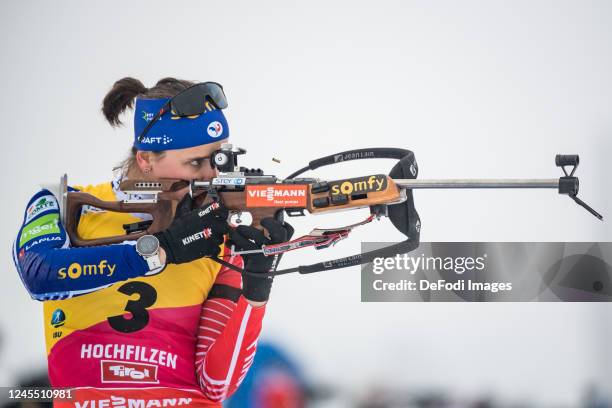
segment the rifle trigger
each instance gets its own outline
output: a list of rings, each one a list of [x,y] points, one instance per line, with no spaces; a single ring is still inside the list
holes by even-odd
[[[145,231],[152,225],[153,221],[152,220],[148,220],[144,221],[127,224],[123,224],[123,227],[127,235],[138,232]]]
[[[373,215],[378,219],[382,216],[388,216],[388,206],[385,204],[376,204],[378,205],[374,205],[370,206],[370,213]]]
[[[211,185],[208,185],[206,188],[207,194],[213,201],[214,202],[220,202],[220,197],[218,193],[218,191],[216,187]]]

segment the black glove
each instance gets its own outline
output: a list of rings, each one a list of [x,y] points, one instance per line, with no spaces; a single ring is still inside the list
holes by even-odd
[[[166,263],[182,264],[204,257],[216,256],[220,250],[219,245],[224,241],[224,235],[230,230],[227,222],[228,210],[219,203],[213,203],[203,208],[194,208],[194,203],[190,194],[186,194],[177,207],[173,222],[166,230],[153,234],[158,238],[160,245],[166,252]]]
[[[288,241],[292,237],[294,230],[292,226],[287,223],[282,222],[272,218],[265,218],[261,220],[261,224],[269,233],[270,239],[266,238],[263,232],[253,227],[240,225],[234,230],[230,231],[230,238],[238,251],[247,250],[261,249],[262,245],[276,244]],[[261,278],[246,274],[243,274],[243,294],[245,298],[254,301],[267,301],[270,293],[273,277],[269,277]],[[259,272],[263,273],[270,272],[276,269],[279,255],[269,256],[260,253],[256,254],[242,255],[244,262],[244,269],[249,272]]]

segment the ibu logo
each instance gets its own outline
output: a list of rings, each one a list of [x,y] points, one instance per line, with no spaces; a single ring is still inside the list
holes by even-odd
[[[223,132],[223,127],[221,123],[217,121],[213,121],[208,125],[207,130],[208,135],[213,138],[216,138],[221,136]]]
[[[65,314],[62,309],[57,308],[52,314],[51,321],[51,325],[55,328],[57,328],[63,326],[65,322],[66,318]]]
[[[151,121],[154,118],[155,114],[155,113],[150,112],[142,111],[142,119],[146,121],[147,122]],[[160,118],[161,120],[161,117]]]

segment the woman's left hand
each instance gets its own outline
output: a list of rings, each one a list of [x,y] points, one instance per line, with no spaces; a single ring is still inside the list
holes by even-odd
[[[235,229],[230,231],[230,237],[238,251],[260,249],[264,245],[278,244],[290,240],[294,232],[293,227],[289,224],[270,217],[261,220],[261,225],[268,231],[270,238],[267,238],[262,231],[254,227],[241,225]],[[259,277],[243,274],[243,296],[253,304],[262,305],[268,300],[272,284],[273,277]],[[256,254],[242,255],[244,262],[244,269],[250,272],[259,273],[273,272],[276,268],[278,259],[278,255],[272,256],[266,256],[262,253]]]

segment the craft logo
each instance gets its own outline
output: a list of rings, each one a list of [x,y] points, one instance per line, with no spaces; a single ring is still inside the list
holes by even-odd
[[[99,264],[86,264],[82,265],[78,263],[72,263],[67,268],[65,267],[58,270],[58,279],[66,279],[66,277],[73,279],[78,279],[82,276],[96,276],[98,275],[110,277],[114,274],[116,268],[116,264],[108,264],[107,260],[101,260]]]
[[[37,215],[45,211],[54,209],[58,209],[57,202],[54,197],[50,195],[47,195],[40,198],[31,205],[27,210],[27,214],[26,223],[33,219]]]
[[[338,154],[334,155],[334,163],[350,160],[367,158],[371,158],[375,157],[374,152],[372,151],[368,151],[366,152],[350,152]]]
[[[221,136],[223,132],[223,127],[221,123],[217,121],[213,121],[208,125],[207,130],[209,136],[213,138],[216,138]]]
[[[150,364],[137,363],[109,360],[101,360],[102,380],[103,383],[143,383],[154,384],[159,383],[157,376],[158,366]]]
[[[166,145],[171,143],[173,139],[167,136],[168,135],[164,135],[160,137],[145,137],[143,138],[141,143],[146,144],[159,144]]]
[[[247,198],[246,203],[247,207],[306,207],[307,189],[307,185],[282,185],[247,185]]]
[[[50,324],[55,328],[57,328],[63,326],[65,322],[66,318],[65,314],[62,309],[57,308],[52,314],[51,320]]]
[[[331,182],[330,181],[331,191],[333,195],[343,194],[350,195],[354,193],[364,193],[380,191],[384,190],[387,186],[387,177],[384,175],[372,175],[368,177],[355,178]]]

